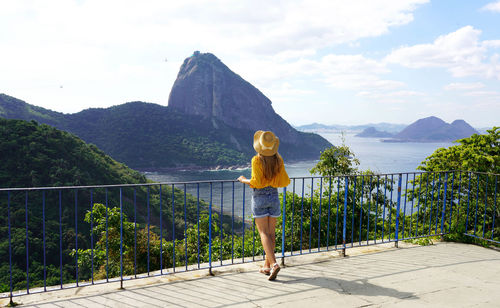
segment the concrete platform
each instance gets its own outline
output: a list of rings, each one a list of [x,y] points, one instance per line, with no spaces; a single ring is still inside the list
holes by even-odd
[[[428,246],[416,246],[400,243],[400,248],[393,248],[393,244],[347,249],[348,257],[342,259],[337,251],[287,258],[287,266],[282,269],[276,282],[267,281],[267,277],[257,272],[261,262],[226,267],[214,270],[215,276],[207,276],[207,270],[129,281],[124,284],[125,290],[118,290],[119,284],[115,283],[16,297],[14,301],[26,307],[302,307],[454,307],[500,307],[500,251],[471,245],[452,243],[438,243]],[[6,305],[9,299],[2,299],[0,304]]]

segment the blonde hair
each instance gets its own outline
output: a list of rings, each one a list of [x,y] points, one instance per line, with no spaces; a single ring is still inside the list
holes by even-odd
[[[281,168],[282,157],[277,153],[271,156],[266,156],[259,154],[258,155],[259,158],[262,165],[263,173],[263,175],[265,179],[270,180],[273,178],[280,172]]]

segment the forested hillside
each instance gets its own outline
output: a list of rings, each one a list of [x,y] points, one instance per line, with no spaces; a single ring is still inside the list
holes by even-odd
[[[109,224],[117,222],[112,220],[118,208],[123,205],[124,220],[130,219],[137,222],[137,227],[143,230],[149,220],[151,236],[157,238],[161,225],[164,239],[171,238],[175,231],[177,239],[183,239],[185,228],[197,224],[199,215],[207,213],[207,204],[170,185],[153,185],[118,188],[65,189],[21,191],[0,191],[0,209],[3,214],[0,218],[0,291],[5,291],[9,280],[9,232],[12,241],[13,278],[14,288],[26,288],[26,268],[29,267],[31,286],[41,285],[43,281],[43,261],[46,256],[47,283],[53,285],[59,283],[61,270],[64,282],[75,281],[76,265],[74,261],[74,249],[85,250],[91,247],[91,224],[85,218],[90,211],[99,208],[107,208],[103,215],[109,216]],[[89,145],[70,133],[64,132],[50,126],[30,121],[0,119],[0,188],[62,186],[112,184],[138,184],[148,182],[143,175],[114,160],[105,154],[94,145]],[[89,271],[80,273],[80,279],[88,279]],[[227,217],[224,216],[225,228],[227,228]],[[103,233],[95,233],[96,239]]]
[[[246,164],[249,160],[251,151],[251,142],[253,133],[249,131],[231,129],[222,123],[216,123],[198,116],[182,114],[170,108],[154,104],[139,102],[134,102],[103,109],[88,109],[75,114],[67,115],[65,125],[60,128],[73,132],[84,140],[93,143],[117,160],[124,163],[133,168],[144,169],[152,169],[182,166],[226,166]],[[228,144],[229,140],[250,140],[245,144],[238,148],[237,144]]]
[[[91,185],[134,183],[145,183],[146,179],[143,175],[114,160],[94,145],[86,143],[72,134],[54,128],[48,125],[40,125],[34,121],[8,120],[0,118],[0,155],[2,162],[0,166],[0,187],[8,188],[21,187],[48,186]]]
[[[0,94],[0,117],[11,119],[32,120],[50,125],[62,130],[70,132],[87,142],[94,144],[114,159],[136,169],[152,169],[195,166],[202,167],[229,166],[240,165],[248,163],[253,152],[251,145],[253,133],[249,130],[234,130],[221,123],[204,119],[200,116],[183,114],[169,108],[155,104],[139,102],[134,102],[108,108],[92,108],[73,114],[63,114],[32,105],[4,94]],[[247,142],[239,144],[237,140],[249,140]]]

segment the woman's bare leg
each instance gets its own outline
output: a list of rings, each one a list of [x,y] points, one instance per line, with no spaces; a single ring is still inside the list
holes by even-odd
[[[271,267],[276,261],[274,250],[275,250],[275,234],[276,218],[267,216],[269,217],[256,218],[255,220],[261,239],[262,244],[266,255],[265,267]]]

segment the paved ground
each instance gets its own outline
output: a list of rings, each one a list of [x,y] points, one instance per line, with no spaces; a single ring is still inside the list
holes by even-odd
[[[500,252],[476,246],[452,243],[439,243],[429,246],[413,246],[400,243],[400,249],[392,248],[393,244],[366,247],[347,250],[349,256],[343,259],[335,252],[322,253],[285,259],[288,266],[282,269],[276,281],[268,282],[265,276],[257,272],[258,263],[225,267],[213,277],[207,276],[206,270],[138,280],[124,284],[126,290],[117,290],[117,283],[16,297],[15,301],[27,307],[238,307],[391,307],[500,307]],[[0,304],[7,304],[5,299]]]

